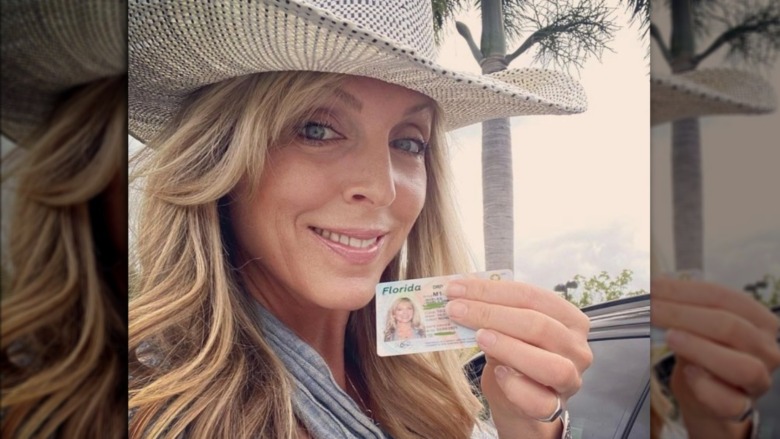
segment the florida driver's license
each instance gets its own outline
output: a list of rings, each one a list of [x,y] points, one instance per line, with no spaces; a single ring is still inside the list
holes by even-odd
[[[472,347],[477,346],[475,330],[459,325],[451,321],[444,310],[448,301],[445,292],[447,282],[455,279],[474,278],[489,279],[497,281],[512,280],[513,274],[511,270],[494,270],[485,272],[444,276],[381,283],[376,286],[376,305],[377,349],[378,355],[383,357]]]

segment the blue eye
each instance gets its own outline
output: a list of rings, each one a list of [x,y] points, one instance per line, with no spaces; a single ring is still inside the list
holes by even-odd
[[[425,152],[428,147],[427,143],[421,140],[415,139],[410,139],[399,139],[391,141],[391,146],[402,151],[416,155],[421,155]]]
[[[319,141],[330,140],[340,138],[339,134],[329,126],[326,124],[318,122],[307,122],[298,130],[298,135],[307,140]]]

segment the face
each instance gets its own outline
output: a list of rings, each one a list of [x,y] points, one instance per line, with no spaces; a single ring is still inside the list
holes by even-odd
[[[401,301],[396,307],[394,311],[394,317],[398,323],[408,323],[412,321],[414,314],[414,309],[411,303],[405,301]]]
[[[433,106],[427,97],[404,88],[365,78],[349,77],[333,94],[326,104],[315,108],[312,116],[296,128],[296,136],[290,144],[272,146],[259,181],[242,180],[234,191],[230,210],[233,227],[243,262],[265,303],[282,304],[293,303],[299,306],[349,310],[365,306],[374,295],[374,289],[384,269],[400,250],[424,203],[426,187],[425,151],[432,131]]]

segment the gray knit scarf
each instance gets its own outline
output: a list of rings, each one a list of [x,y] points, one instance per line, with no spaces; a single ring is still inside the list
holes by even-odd
[[[349,439],[387,439],[391,437],[383,432],[336,383],[327,365],[322,357],[261,305],[257,304],[255,307],[262,322],[261,328],[266,338],[274,351],[281,360],[294,379],[295,385],[293,404],[296,415],[313,438],[322,439],[344,438]]]

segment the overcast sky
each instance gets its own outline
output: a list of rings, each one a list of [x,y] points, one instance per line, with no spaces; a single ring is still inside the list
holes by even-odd
[[[629,26],[622,6],[613,11],[620,29],[609,46],[615,52],[605,52],[601,61],[593,59],[586,63],[578,78],[587,92],[589,105],[586,113],[568,116],[533,116],[512,118],[512,127],[515,212],[515,277],[550,289],[578,274],[589,276],[606,269],[613,277],[626,267],[634,272],[634,288],[649,289],[650,211],[649,172],[649,65],[646,40],[640,36],[637,24]],[[453,132],[451,142],[455,152],[453,164],[458,180],[459,201],[467,237],[478,263],[484,267],[481,182],[481,126],[476,125]],[[452,25],[440,50],[440,62],[452,68],[478,73],[479,69],[465,42]],[[478,42],[481,29],[479,16],[473,11],[458,18],[466,23]],[[532,54],[527,54],[515,60],[509,67],[531,67]],[[510,52],[522,41],[508,45]]]

